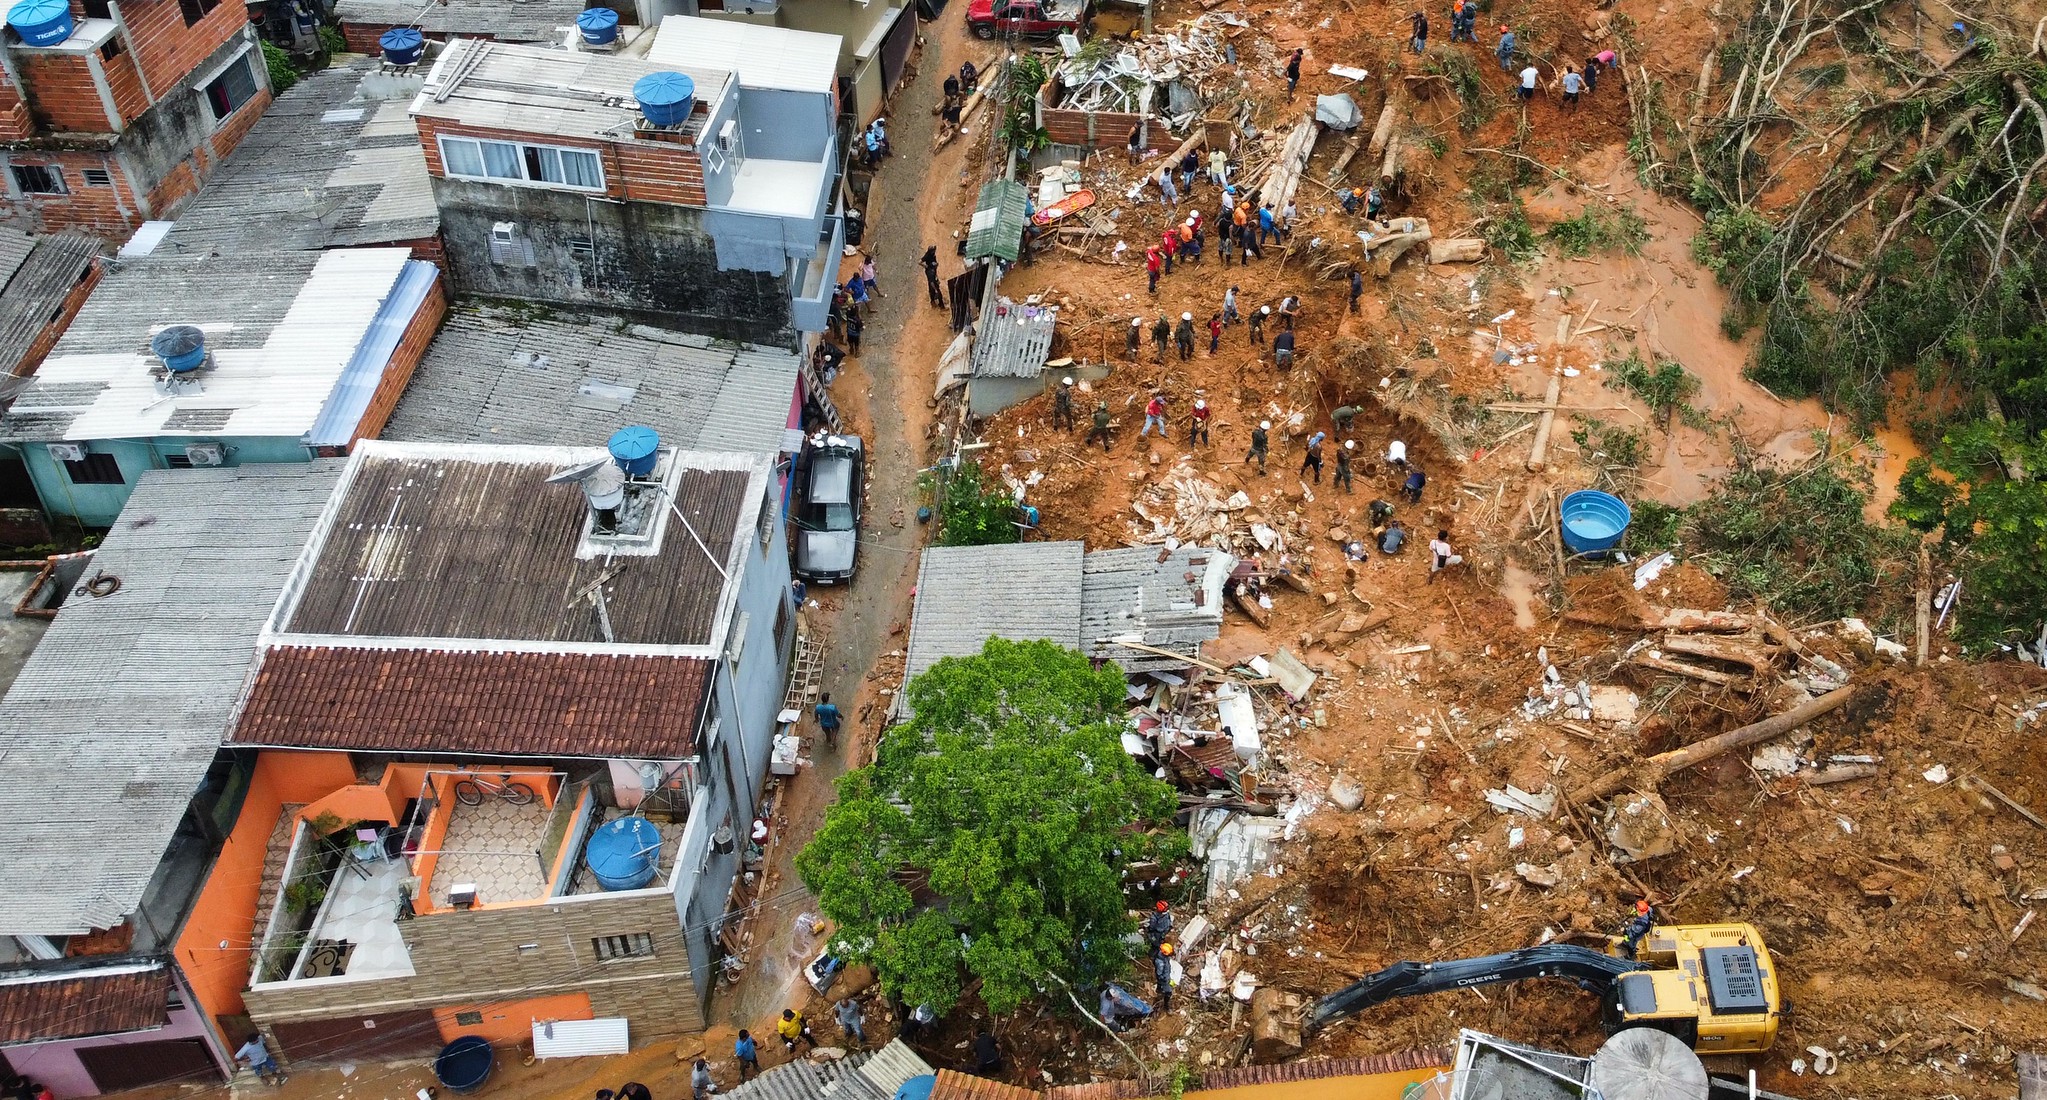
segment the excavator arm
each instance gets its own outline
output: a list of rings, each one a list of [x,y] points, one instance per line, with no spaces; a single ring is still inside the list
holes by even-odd
[[[1307,1023],[1311,1030],[1342,1020],[1360,1011],[1395,998],[1539,977],[1559,977],[1577,980],[1582,987],[1604,994],[1620,975],[1644,968],[1638,963],[1574,945],[1549,944],[1481,957],[1437,963],[1397,962],[1317,1001]]]

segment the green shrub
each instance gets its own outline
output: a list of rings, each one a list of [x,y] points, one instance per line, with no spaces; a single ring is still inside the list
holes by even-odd
[[[273,95],[282,95],[298,82],[299,74],[290,57],[285,51],[265,40],[261,45],[262,53],[268,72]]]
[[[998,479],[989,477],[978,463],[970,459],[962,461],[943,482],[938,543],[945,546],[969,546],[1018,542],[1019,532],[1015,522],[1016,509],[1009,491]]]
[[[1673,414],[1688,408],[1689,399],[1699,390],[1699,380],[1674,359],[1658,355],[1653,366],[1645,364],[1638,353],[1632,352],[1624,359],[1607,365],[1607,383],[1608,387],[1625,389],[1649,406],[1667,427]]]
[[[1647,222],[1632,206],[1611,210],[1589,205],[1576,217],[1557,223],[1544,235],[1567,256],[1585,256],[1597,252],[1620,252],[1630,256],[1637,255],[1648,237]]]

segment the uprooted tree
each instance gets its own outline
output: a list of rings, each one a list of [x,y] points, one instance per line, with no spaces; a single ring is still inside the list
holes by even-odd
[[[979,656],[944,659],[910,683],[907,696],[914,717],[883,739],[875,764],[846,775],[818,833],[796,858],[798,872],[832,922],[841,956],[872,964],[886,993],[943,1012],[957,1003],[968,975],[980,981],[979,995],[993,1013],[1006,1014],[1048,985],[1048,976],[1080,986],[1117,975],[1130,961],[1123,937],[1135,928],[1122,894],[1122,870],[1136,860],[1173,858],[1185,850],[1185,834],[1167,827],[1177,804],[1171,789],[1137,765],[1120,744],[1123,677],[1051,642],[1016,643],[990,638]],[[919,906],[910,887],[921,879],[938,901]]]

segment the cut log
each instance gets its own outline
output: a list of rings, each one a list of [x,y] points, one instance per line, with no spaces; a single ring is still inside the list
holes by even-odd
[[[1368,147],[1368,155],[1375,157],[1383,157],[1388,144],[1392,137],[1397,113],[1397,98],[1390,94],[1375,125]]]
[[[1807,786],[1821,786],[1876,777],[1880,772],[1877,764],[1850,764],[1829,767],[1805,774],[1800,777]]]
[[[1379,176],[1380,180],[1397,180],[1399,175],[1399,159],[1401,142],[1397,135],[1389,139],[1380,165]]]
[[[1757,628],[1755,621],[1748,616],[1727,611],[1687,609],[1666,609],[1651,621],[1650,628],[1670,631],[1741,633]]]
[[[1688,677],[1721,686],[1733,686],[1745,682],[1747,678],[1739,675],[1713,670],[1646,653],[1639,653],[1629,658],[1629,662],[1638,666],[1654,670]]]
[[[1926,662],[1930,645],[1931,593],[1931,581],[1930,558],[1927,544],[1923,539],[1918,550],[1918,581],[1915,596],[1916,634],[1916,654],[1915,665],[1923,666]]]
[[[1233,587],[1230,593],[1231,602],[1258,626],[1264,628],[1269,626],[1270,613],[1259,605],[1255,597],[1247,596]]]
[[[1746,667],[1759,674],[1773,668],[1781,662],[1785,650],[1768,642],[1759,631],[1747,635],[1685,634],[1671,634],[1662,639],[1662,648],[1668,651],[1693,656],[1701,656]]]
[[[1340,155],[1329,171],[1328,178],[1333,183],[1340,181],[1345,170],[1358,151],[1365,136],[1362,129],[1353,131],[1344,144]]]
[[[1429,263],[1436,264],[1459,262],[1477,262],[1485,256],[1486,242],[1479,238],[1451,238],[1447,239],[1435,239],[1430,242]]]
[[[1312,154],[1318,133],[1317,126],[1311,115],[1296,126],[1283,143],[1279,154],[1265,175],[1260,190],[1263,198],[1279,210],[1291,201],[1299,185],[1301,174]]]
[[[1561,378],[1553,373],[1547,383],[1544,405],[1533,440],[1529,457],[1526,463],[1526,470],[1537,472],[1544,469],[1547,449],[1554,425],[1556,407],[1560,394]]]
[[[1370,250],[1375,276],[1382,279],[1390,277],[1392,265],[1414,247],[1428,242],[1432,237],[1431,231],[1425,222],[1415,219],[1416,227],[1413,231],[1396,233],[1374,240]]]
[[[1782,735],[1847,704],[1857,691],[1855,687],[1843,687],[1783,713],[1645,760],[1638,767],[1613,769],[1570,792],[1571,801],[1581,803],[1608,797],[1630,785],[1650,789],[1672,774],[1740,748]]]

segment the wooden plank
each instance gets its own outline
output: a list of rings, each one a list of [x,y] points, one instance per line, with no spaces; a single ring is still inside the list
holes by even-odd
[[[1560,394],[1560,377],[1552,373],[1547,384],[1544,405],[1526,466],[1527,471],[1536,472],[1545,469],[1547,449],[1554,425],[1557,404]]]

